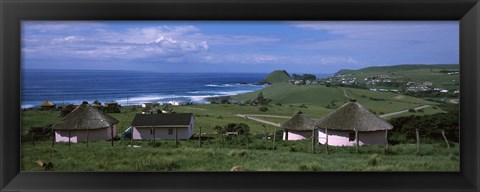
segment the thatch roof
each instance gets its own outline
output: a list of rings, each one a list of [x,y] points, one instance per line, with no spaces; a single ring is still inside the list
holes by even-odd
[[[136,114],[131,124],[131,126],[138,127],[147,127],[152,126],[157,127],[186,126],[190,126],[193,115],[192,113],[160,113],[158,114]]]
[[[320,128],[326,128],[334,130],[367,131],[389,130],[393,128],[393,126],[384,120],[376,116],[363,106],[354,100],[350,101],[316,122],[315,125]]]
[[[55,106],[55,104],[50,101],[46,100],[39,106],[44,107],[48,107]]]
[[[70,113],[64,117],[61,121],[57,122],[53,127],[53,129],[58,129],[65,130],[74,129],[78,130],[85,129],[97,129],[109,127],[119,122],[118,120],[108,115],[103,113],[97,109],[85,103],[83,103]]]
[[[173,111],[173,107],[172,109],[171,105],[167,104],[161,109],[164,111],[169,111],[169,112]]]
[[[97,100],[96,100],[92,103],[97,106],[102,104],[101,103],[101,102]]]
[[[280,127],[284,129],[290,130],[301,131],[305,131],[314,129],[314,121],[309,118],[304,114],[300,113],[298,113],[290,119],[283,123],[282,123]]]

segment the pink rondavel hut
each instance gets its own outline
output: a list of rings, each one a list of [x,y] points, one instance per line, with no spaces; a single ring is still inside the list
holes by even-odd
[[[119,122],[118,120],[100,111],[95,107],[90,106],[87,102],[84,102],[52,127],[55,133],[55,142],[67,142],[76,143],[80,141],[87,141],[109,140],[113,138],[116,134],[116,126]]]
[[[355,100],[350,100],[350,101],[316,122],[315,125],[318,130],[319,143],[324,144],[327,142],[327,132],[328,134],[328,145],[333,146],[358,146],[369,144],[386,144],[388,131],[392,129],[393,126],[379,117],[375,115]]]
[[[314,128],[314,121],[310,119],[304,114],[302,112],[298,112],[297,114],[292,117],[292,118],[281,124],[280,128],[284,129],[283,140],[299,140],[308,139],[312,136],[312,132]]]

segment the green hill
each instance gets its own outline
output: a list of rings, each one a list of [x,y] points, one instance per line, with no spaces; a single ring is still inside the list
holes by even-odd
[[[290,79],[290,75],[284,70],[278,70],[271,72],[268,76],[263,79],[261,83],[264,84],[272,84],[282,82],[286,82]]]
[[[335,74],[344,74],[348,73],[352,74],[371,73],[389,73],[403,71],[417,70],[426,69],[431,69],[458,70],[460,65],[456,64],[434,64],[430,65],[422,64],[403,64],[405,65],[384,66],[376,66],[368,67],[356,70],[344,69],[340,70]]]
[[[424,105],[436,105],[437,103],[432,102],[417,98],[394,93],[382,92],[374,92],[369,90],[350,88],[328,87],[321,85],[299,86],[286,83],[277,83],[258,91],[232,96],[236,99],[245,100],[253,100],[257,97],[259,92],[262,92],[264,97],[272,100],[271,104],[281,103],[283,105],[304,105],[312,107],[318,107],[334,109],[342,105],[350,99],[348,98],[354,98],[363,105],[369,109],[378,113],[377,114],[394,112]]]
[[[363,83],[367,82],[363,79],[374,76],[385,75],[393,81],[398,82],[403,82],[400,84],[404,85],[408,82],[417,82],[421,83],[426,82],[433,82],[433,87],[437,87],[445,89],[458,89],[459,85],[459,75],[449,75],[446,73],[450,72],[459,71],[459,64],[436,64],[434,65],[407,65],[385,66],[381,66],[369,67],[356,70],[341,70],[336,73],[336,75],[348,75],[348,78],[357,78],[358,83]],[[369,86],[369,88],[382,88],[382,86]]]

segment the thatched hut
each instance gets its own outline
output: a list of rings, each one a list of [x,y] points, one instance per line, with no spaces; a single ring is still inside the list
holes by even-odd
[[[386,144],[386,137],[387,131],[393,128],[393,126],[384,120],[375,115],[355,100],[350,100],[350,101],[316,122],[315,125],[319,130],[319,142],[323,144],[327,143],[327,136],[324,132],[328,132],[328,145],[335,146],[352,146],[368,144]]]
[[[312,135],[312,131],[314,128],[314,121],[309,118],[304,114],[300,112],[293,116],[292,118],[281,124],[280,128],[284,129],[283,138],[283,140],[298,140],[307,139],[311,137]]]
[[[172,104],[165,104],[162,109],[161,108],[162,113],[170,113],[174,110],[173,109],[171,105]]]
[[[88,103],[84,102],[52,127],[55,132],[55,142],[69,142],[76,143],[80,141],[111,140],[116,134],[116,126],[119,122],[118,120],[108,115],[103,113],[96,108],[89,105]]]
[[[46,100],[40,105],[40,109],[43,110],[47,110],[54,109],[56,108],[56,104],[55,104],[50,101]]]

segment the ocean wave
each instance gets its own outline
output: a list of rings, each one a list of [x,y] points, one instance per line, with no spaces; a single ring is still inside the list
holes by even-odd
[[[204,86],[211,87],[262,87],[265,85],[258,85],[250,83],[235,83],[231,84],[207,84]]]
[[[32,104],[23,104],[25,105],[21,105],[22,110],[23,109],[33,108],[36,106]]]

